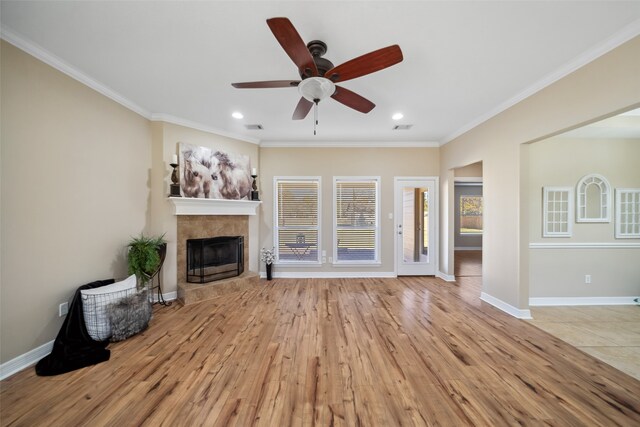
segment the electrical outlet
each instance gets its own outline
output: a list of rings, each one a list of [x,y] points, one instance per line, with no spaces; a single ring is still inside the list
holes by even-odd
[[[68,302],[64,302],[60,304],[59,305],[59,317],[61,317],[65,316],[68,312],[69,311],[68,306]]]
[[[322,264],[325,264],[326,262],[326,256],[323,256],[322,259]]]
[[[326,257],[326,250],[322,250],[321,252],[321,256],[324,257]]]
[[[587,274],[586,276],[585,274],[585,284],[590,284],[591,282],[591,275]]]
[[[329,263],[333,263],[333,258],[331,257],[328,258],[329,262]]]

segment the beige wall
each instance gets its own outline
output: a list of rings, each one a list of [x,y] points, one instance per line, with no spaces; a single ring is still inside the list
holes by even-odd
[[[64,318],[58,317],[58,305],[71,299],[77,287],[90,281],[126,275],[125,247],[130,237],[144,231],[149,222],[149,187],[151,136],[149,122],[145,119],[8,44],[1,42],[1,195],[1,298],[0,361],[4,363],[55,338]]]
[[[529,148],[529,178],[528,182],[530,199],[529,215],[531,220],[529,224],[530,242],[542,243],[557,242],[640,242],[640,239],[615,239],[615,205],[614,188],[640,188],[640,168],[638,164],[640,157],[640,139],[580,139],[556,137],[532,144]],[[611,207],[612,217],[610,223],[576,223],[574,214],[573,223],[573,236],[569,238],[542,238],[542,187],[547,186],[566,186],[574,188],[574,205],[576,186],[581,178],[590,173],[596,173],[605,177],[611,186]]]
[[[610,182],[612,194],[615,188],[640,188],[640,169],[637,164],[640,157],[640,139],[615,139],[611,140],[556,137],[529,145],[529,227],[530,241],[534,243],[639,243],[640,239],[615,239],[615,209],[613,196],[611,210],[614,214],[610,223],[578,223],[572,218],[573,234],[572,238],[542,238],[542,187],[547,186],[569,186],[575,189],[578,182],[583,176],[592,173],[603,175]],[[616,297],[637,295],[640,290],[640,265],[637,261],[640,256],[640,249],[580,249],[530,249],[530,297]],[[586,273],[592,276],[591,284],[584,284]]]
[[[482,162],[477,162],[463,167],[457,168],[454,171],[455,177],[474,177],[472,178],[482,177]]]
[[[164,234],[167,241],[167,254],[163,269],[163,293],[177,292],[177,274],[176,254],[177,222],[176,217],[173,213],[173,206],[168,200],[171,169],[170,164],[173,154],[178,154],[178,143],[182,142],[243,155],[248,155],[251,160],[252,167],[257,167],[259,163],[259,149],[258,145],[178,125],[162,122],[154,122],[152,126],[153,132],[153,147],[151,157],[153,158],[152,193],[151,211],[153,212],[152,221],[152,231],[157,234]],[[260,211],[257,216],[249,216],[249,240],[245,243],[249,248],[248,270],[258,271],[259,247],[258,248]]]
[[[394,176],[435,176],[439,175],[438,160],[438,148],[262,148],[260,163],[260,187],[262,204],[261,247],[271,247],[273,243],[273,176],[321,176],[322,205],[322,246],[319,250],[327,250],[327,258],[333,254],[333,176],[379,176],[381,180],[380,220],[381,234],[381,265],[374,267],[333,267],[328,263],[318,267],[295,268],[278,266],[274,267],[274,274],[286,271],[308,272],[312,271],[335,272],[372,272],[389,273],[394,271],[394,240],[393,219],[388,219],[388,214],[394,212],[393,205]]]
[[[442,196],[445,200],[451,190],[452,169],[483,160],[484,219],[483,252],[483,292],[501,300],[514,307],[523,309],[528,307],[529,289],[529,251],[528,192],[526,183],[529,166],[521,166],[527,159],[526,148],[521,149],[521,144],[543,138],[637,105],[640,100],[640,36],[624,44],[455,139],[441,148],[441,189],[448,193]],[[441,251],[441,270],[452,275],[453,242],[452,235],[453,213],[452,204],[442,204]]]

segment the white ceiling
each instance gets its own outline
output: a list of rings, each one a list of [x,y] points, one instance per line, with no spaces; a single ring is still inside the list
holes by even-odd
[[[575,138],[617,139],[635,139],[640,141],[640,109],[636,109],[597,122],[586,125],[559,135],[560,137]]]
[[[356,1],[352,2],[306,1],[289,2],[259,1],[172,2],[160,1],[103,2],[58,1],[54,2],[1,1],[1,36],[150,118],[170,120],[264,144],[305,143],[309,144],[370,143],[444,143],[612,48],[640,33],[640,2],[636,1],[497,1],[452,2],[418,1]],[[290,120],[299,97],[295,88],[243,90],[231,88],[231,82],[263,80],[298,79],[297,70],[273,36],[265,22],[268,17],[287,16],[306,42],[316,38],[328,43],[327,57],[336,65],[373,50],[393,44],[400,44],[405,60],[396,66],[342,84],[378,105],[366,116],[329,99],[320,103],[318,135],[313,137],[312,113],[303,121]],[[264,130],[246,131],[244,124],[263,124]],[[414,124],[410,130],[392,131],[395,124]],[[395,123],[390,116],[397,111],[403,112],[405,118]],[[242,111],[244,120],[232,119],[232,111]]]

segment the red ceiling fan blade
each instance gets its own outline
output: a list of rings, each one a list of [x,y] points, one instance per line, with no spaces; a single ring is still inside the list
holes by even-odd
[[[326,72],[324,77],[336,82],[341,82],[366,75],[378,71],[396,64],[403,60],[402,51],[398,45],[392,45],[366,54],[346,62]]]
[[[363,97],[354,92],[349,90],[342,87],[336,86],[336,89],[334,93],[331,97],[337,101],[355,110],[366,114],[375,108],[375,104]]]
[[[298,68],[301,74],[306,74],[312,77],[318,76],[318,71],[312,56],[304,42],[297,31],[288,18],[281,17],[268,19],[267,23],[274,35],[285,51]]]
[[[297,105],[292,117],[293,120],[301,120],[306,117],[313,106],[313,102],[309,101],[305,98],[301,97],[299,102]]]
[[[283,80],[276,80],[274,81],[262,81],[252,82],[232,83],[232,86],[236,88],[276,88],[293,87],[297,87],[300,81]]]

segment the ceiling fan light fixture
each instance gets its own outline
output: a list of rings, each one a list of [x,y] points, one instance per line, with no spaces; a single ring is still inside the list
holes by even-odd
[[[335,84],[330,80],[323,77],[309,77],[311,78],[304,79],[298,86],[299,91],[301,96],[312,102],[320,101],[334,94],[335,90]]]

